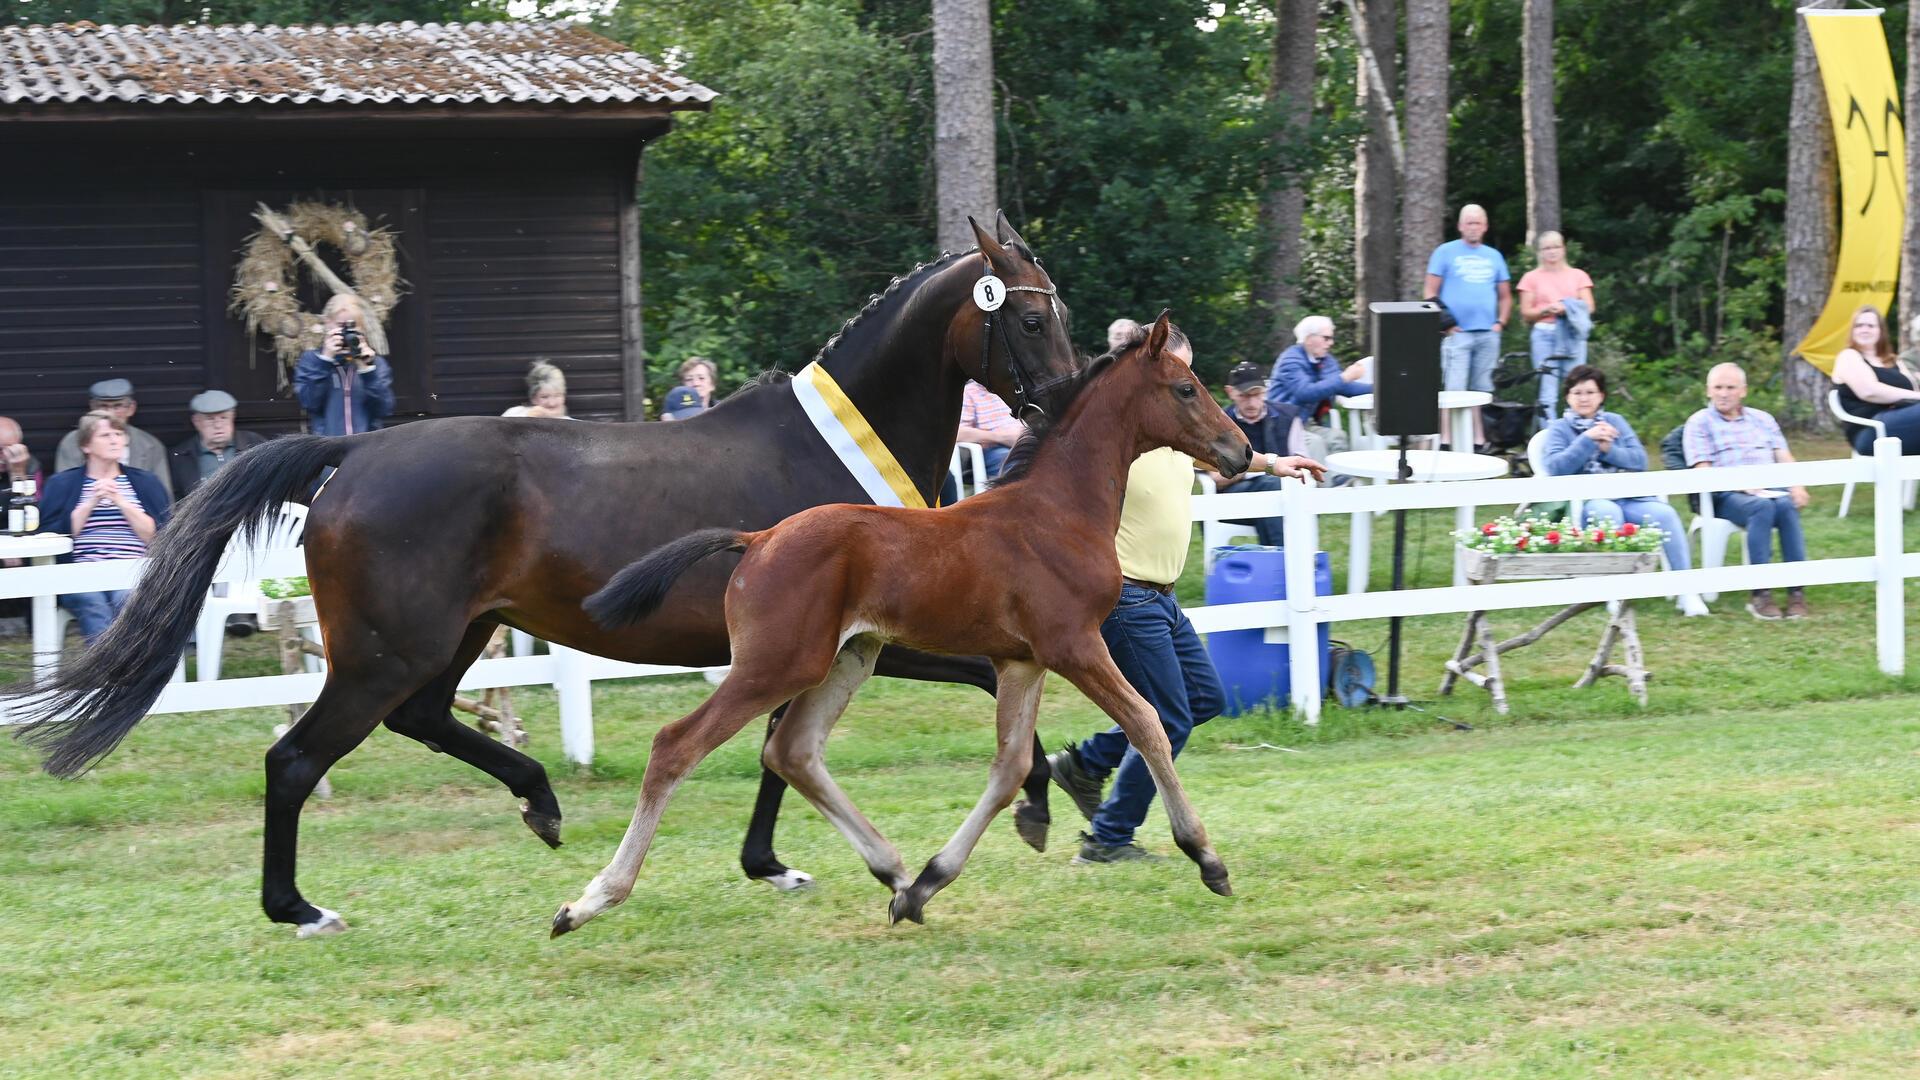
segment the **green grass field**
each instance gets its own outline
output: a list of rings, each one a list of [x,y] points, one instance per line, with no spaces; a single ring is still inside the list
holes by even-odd
[[[302,942],[258,913],[261,758],[280,710],[151,718],[103,767],[72,784],[49,780],[11,739],[0,753],[0,1077],[779,1076],[1695,1076],[1920,1075],[1920,889],[1920,725],[1906,681],[1875,672],[1869,587],[1815,589],[1813,620],[1760,625],[1723,597],[1713,619],[1682,620],[1657,601],[1643,604],[1653,704],[1642,714],[1618,682],[1571,691],[1600,626],[1591,614],[1508,661],[1514,715],[1495,718],[1475,689],[1427,706],[1473,728],[1459,731],[1427,714],[1331,711],[1316,730],[1275,712],[1220,719],[1200,729],[1179,765],[1236,885],[1234,898],[1213,897],[1184,858],[1150,866],[1070,867],[1078,818],[1059,796],[1052,849],[1036,855],[997,822],[961,879],[929,905],[927,926],[887,927],[884,891],[819,815],[792,803],[778,849],[819,883],[790,896],[742,879],[734,862],[757,780],[754,739],[723,746],[682,788],[629,903],[556,942],[546,923],[606,861],[626,824],[653,730],[689,710],[709,689],[695,677],[596,685],[598,760],[588,771],[561,762],[551,693],[516,693],[567,814],[566,847],[550,852],[520,825],[514,800],[484,776],[383,730],[335,770],[333,800],[308,804],[301,887],[354,927],[341,937]],[[991,745],[990,705],[977,691],[876,681],[858,699],[828,749],[837,777],[915,867],[938,848],[979,794]],[[1459,624],[1454,616],[1409,621],[1408,689],[1429,699]],[[1866,551],[1869,516],[1834,522],[1835,489],[1806,515],[1816,555]],[[1040,719],[1050,745],[1100,724],[1090,705],[1055,680]],[[1445,521],[1417,522],[1421,585],[1446,578]],[[274,669],[262,638],[231,644],[233,675]],[[1370,648],[1382,628],[1354,625],[1338,634]],[[1172,852],[1157,809],[1142,839]],[[1517,631],[1539,613],[1510,612],[1498,628]],[[1344,528],[1322,531],[1339,567]],[[18,674],[17,638],[0,673]]]

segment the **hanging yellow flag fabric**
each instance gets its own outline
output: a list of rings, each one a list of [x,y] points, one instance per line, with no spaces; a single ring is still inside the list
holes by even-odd
[[[1835,136],[1840,184],[1840,237],[1833,284],[1822,313],[1796,351],[1820,370],[1830,374],[1837,352],[1846,347],[1853,313],[1867,303],[1888,314],[1894,301],[1904,233],[1906,172],[1901,100],[1878,10],[1802,9],[1816,54]]]

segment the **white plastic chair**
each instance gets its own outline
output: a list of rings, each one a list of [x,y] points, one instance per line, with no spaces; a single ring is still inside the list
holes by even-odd
[[[1877,419],[1854,416],[1846,412],[1842,406],[1838,389],[1832,389],[1827,397],[1827,402],[1830,413],[1843,424],[1853,424],[1867,427],[1875,431],[1875,439],[1887,437],[1885,423]],[[1844,519],[1848,514],[1856,483],[1850,480],[1845,484],[1837,516]],[[1920,485],[1913,481],[1905,481],[1903,485],[1903,508],[1910,511],[1915,508],[1916,492]],[[1851,457],[1856,460],[1869,456],[1851,449]]]
[[[213,681],[220,677],[226,620],[231,614],[255,614],[263,597],[256,581],[233,582],[225,595],[216,595],[214,590],[209,591],[196,624],[195,641],[196,681]],[[244,546],[237,535],[229,544],[222,561],[222,567],[256,566],[267,552],[297,547],[304,529],[308,508],[299,503],[285,503],[276,509],[276,515],[254,547]],[[306,662],[308,671],[320,671],[320,658],[308,656]],[[318,628],[302,627],[302,635],[318,642]]]
[[[1548,476],[1546,445],[1548,431],[1543,429],[1530,437],[1526,448],[1526,452],[1532,475],[1536,477]],[[1583,500],[1569,499],[1568,519],[1579,523]]]
[[[1745,541],[1746,529],[1715,515],[1713,508],[1714,492],[1700,492],[1700,512],[1689,522],[1689,534],[1698,534],[1701,551],[1701,569],[1717,568],[1725,564],[1726,545],[1729,540],[1737,538],[1743,564],[1751,565],[1751,557]],[[1701,593],[1703,599],[1710,603],[1717,599],[1718,592]]]
[[[979,443],[957,442],[948,468],[956,491],[956,500],[966,498],[969,494],[965,485],[962,464],[963,453],[970,460],[974,482],[973,494],[978,494],[986,489],[991,479],[987,474],[984,457],[984,449]]]
[[[1210,519],[1202,519],[1203,572],[1210,573],[1215,560],[1215,548],[1231,546],[1238,541],[1258,541],[1258,534],[1253,525]],[[1201,494],[1217,494],[1217,487],[1211,477],[1204,473],[1196,472],[1195,477]]]

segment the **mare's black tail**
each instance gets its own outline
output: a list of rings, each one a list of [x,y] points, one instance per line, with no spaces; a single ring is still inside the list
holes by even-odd
[[[70,779],[112,751],[146,713],[172,675],[190,637],[204,597],[231,536],[242,530],[250,543],[264,530],[269,513],[280,503],[303,497],[323,466],[340,464],[355,444],[353,440],[312,436],[289,436],[270,441],[240,456],[182,500],[171,520],[151,545],[148,565],[125,606],[102,637],[76,662],[64,664],[50,682],[4,688],[9,710],[29,720],[17,737],[45,751],[45,769],[54,775]]]
[[[638,622],[658,609],[673,584],[694,564],[712,555],[725,551],[744,551],[752,534],[724,528],[711,528],[698,531],[664,545],[619,571],[607,584],[584,601],[583,608],[603,628],[614,629]]]

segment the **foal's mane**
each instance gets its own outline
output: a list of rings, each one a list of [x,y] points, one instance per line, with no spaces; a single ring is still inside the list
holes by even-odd
[[[988,486],[995,488],[1025,479],[1037,454],[1064,424],[1057,421],[1037,431],[1030,429],[1019,437],[1003,463],[1000,473]],[[1117,359],[1128,350],[1145,342],[1145,334],[1140,334],[1138,339],[1092,359],[1074,378],[1064,391],[1065,410],[1069,413],[1082,392],[1097,378],[1111,368]]]

